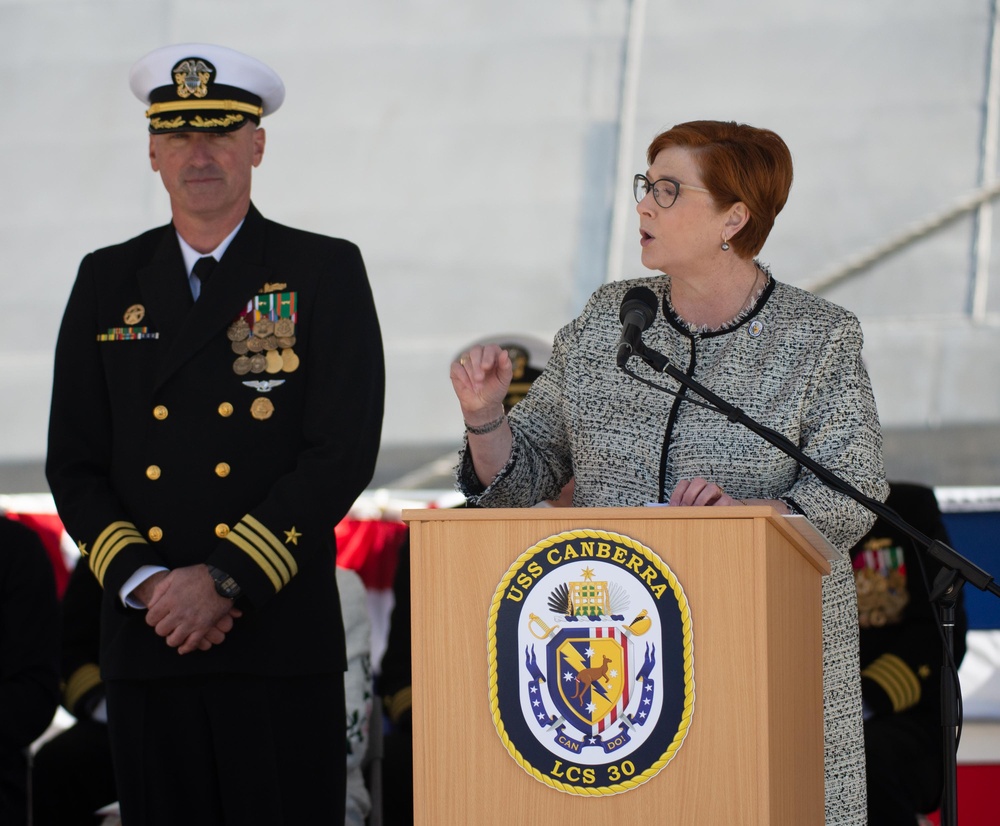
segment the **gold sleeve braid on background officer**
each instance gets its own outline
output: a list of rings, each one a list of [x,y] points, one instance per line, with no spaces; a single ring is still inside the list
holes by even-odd
[[[285,89],[276,72],[252,57],[210,44],[181,44],[152,51],[131,68],[131,89],[148,106],[150,163],[169,194],[172,223],[84,257],[65,312],[56,351],[46,473],[61,517],[103,589],[101,671],[107,685],[109,724],[123,819],[130,824],[292,824],[342,821],[344,801],[344,640],[334,570],[334,527],[370,481],[380,441],[385,373],[378,322],[361,253],[351,242],[286,227],[264,218],[250,201],[251,173],[262,161],[266,135],[258,122],[281,106]]]

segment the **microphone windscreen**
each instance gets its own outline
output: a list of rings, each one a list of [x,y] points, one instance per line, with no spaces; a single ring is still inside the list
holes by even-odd
[[[655,317],[658,304],[656,296],[650,288],[643,286],[637,286],[629,289],[623,299],[620,311],[620,321],[624,323],[629,313],[636,312],[642,317],[641,330],[647,329]]]

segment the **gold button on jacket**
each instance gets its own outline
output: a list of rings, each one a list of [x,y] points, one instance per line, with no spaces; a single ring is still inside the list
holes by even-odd
[[[158,405],[154,408],[153,413],[154,417],[159,420],[163,420],[167,418],[168,414],[168,409],[163,405]]]
[[[161,474],[161,470],[159,466],[155,465],[149,465],[146,470],[146,476],[151,480],[156,480],[160,478]]]
[[[216,475],[220,477],[220,478],[224,478],[229,475],[231,469],[229,465],[225,462],[221,462],[216,465],[215,470]]]

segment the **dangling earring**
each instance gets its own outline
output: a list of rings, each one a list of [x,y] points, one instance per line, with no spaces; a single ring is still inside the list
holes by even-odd
[[[721,249],[724,251],[728,251],[730,249],[730,245],[724,235],[723,240],[721,245]]]

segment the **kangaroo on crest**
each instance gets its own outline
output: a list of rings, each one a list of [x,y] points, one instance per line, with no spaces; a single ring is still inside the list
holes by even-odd
[[[584,693],[591,687],[594,682],[598,682],[602,678],[610,685],[611,681],[607,676],[608,665],[613,661],[605,655],[603,658],[603,664],[599,667],[593,667],[581,670],[576,676],[577,690],[572,699],[579,699],[582,707],[584,700]]]

